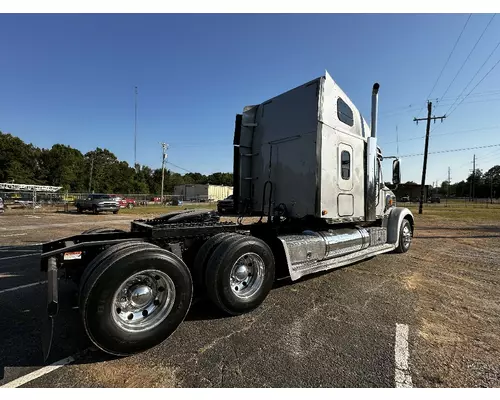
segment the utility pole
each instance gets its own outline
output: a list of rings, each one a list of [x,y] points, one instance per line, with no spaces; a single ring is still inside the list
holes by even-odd
[[[491,174],[490,177],[490,204],[493,204],[493,184],[492,186],[493,180],[493,174]]]
[[[92,177],[93,170],[94,158],[94,157],[92,157],[91,161],[91,165],[89,181],[89,187],[88,192],[90,195],[91,191]]]
[[[448,178],[447,193],[447,197],[449,197],[449,190],[451,182],[451,170],[449,166],[448,169]]]
[[[476,158],[474,153],[473,158],[473,166],[472,183],[472,202],[476,201],[475,200],[475,170],[476,172],[475,162]]]
[[[162,159],[162,178],[161,191],[161,195],[160,200],[163,205],[163,201],[164,183],[164,169],[167,156],[166,150],[168,149],[168,144],[161,142],[163,143],[160,143],[162,147],[163,158]]]
[[[137,146],[136,148],[137,140],[137,85],[135,88],[135,116],[134,135],[134,169],[137,173],[136,162],[137,164],[136,152]]]
[[[427,121],[426,130],[425,143],[424,156],[422,176],[421,185],[421,191],[419,205],[419,214],[422,214],[423,208],[423,202],[425,186],[426,170],[427,166],[428,146],[430,131],[430,121],[432,120],[441,119],[441,123],[446,116],[446,115],[438,117],[431,117],[432,109],[432,102],[428,101],[428,113],[427,118],[415,118],[412,120],[418,124],[418,121],[425,120]]]

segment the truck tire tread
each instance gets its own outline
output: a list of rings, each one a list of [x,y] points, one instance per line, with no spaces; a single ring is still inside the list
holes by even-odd
[[[250,312],[260,306],[271,290],[274,283],[275,273],[275,263],[274,256],[270,247],[261,239],[251,236],[245,236],[243,237],[231,237],[223,241],[215,250],[208,261],[205,276],[205,283],[209,299],[221,310],[230,315],[238,315]],[[265,273],[263,282],[258,292],[248,299],[242,299],[235,296],[229,286],[229,275],[233,265],[241,255],[249,252],[253,252],[259,255],[265,263]]]
[[[192,279],[188,269],[181,259],[169,251],[149,243],[136,242],[124,244],[118,250],[115,246],[106,250],[111,250],[95,267],[82,288],[82,294],[80,298],[80,309],[85,330],[91,341],[100,349],[115,356],[125,356],[144,351],[159,344],[172,335],[186,316],[192,302]],[[176,289],[175,303],[171,311],[158,326],[143,332],[125,332],[115,326],[110,316],[114,306],[111,302],[114,290],[107,288],[120,285],[122,279],[126,279],[128,275],[138,272],[142,269],[136,266],[148,259],[147,265],[156,264],[154,268],[163,269],[174,282]]]
[[[205,273],[208,261],[210,257],[213,253],[216,248],[226,239],[235,234],[233,233],[223,232],[213,236],[206,241],[200,248],[195,257],[193,264],[193,278],[195,287],[195,291],[197,291],[197,294],[202,295],[206,294],[205,283]]]

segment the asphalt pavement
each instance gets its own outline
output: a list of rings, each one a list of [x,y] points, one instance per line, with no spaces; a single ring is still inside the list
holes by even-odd
[[[29,387],[394,387],[396,383],[397,358],[395,349],[397,324],[408,326],[411,343],[415,296],[405,288],[404,279],[409,272],[404,266],[407,255],[385,254],[361,263],[300,280],[296,282],[284,281],[277,284],[260,308],[251,313],[236,317],[225,317],[203,300],[194,304],[186,319],[172,336],[160,345],[143,353],[124,358],[113,358],[94,349],[85,335],[74,300],[75,286],[70,282],[60,281],[60,312],[57,318],[52,351],[48,362],[43,361],[41,340],[45,303],[46,278],[39,270],[39,247],[0,247],[0,387],[9,383]],[[68,365],[46,372],[44,366],[72,356]],[[41,376],[33,378],[35,372]]]

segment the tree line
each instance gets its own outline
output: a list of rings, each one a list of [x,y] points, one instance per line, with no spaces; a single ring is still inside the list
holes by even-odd
[[[480,169],[476,169],[475,173],[471,172],[467,179],[452,184],[448,181],[443,181],[439,187],[434,188],[434,191],[444,197],[448,196],[452,197],[481,198],[500,198],[500,165],[495,165],[485,172]],[[417,183],[410,181],[405,183],[405,185],[411,184],[416,185]]]
[[[439,188],[439,193],[444,196],[448,194],[458,197],[491,198],[500,198],[500,165],[496,165],[484,172],[480,169],[476,169],[475,172],[470,174],[467,179],[450,185],[448,181],[444,181]]]
[[[118,193],[126,194],[141,193],[157,194],[161,192],[161,168],[153,169],[145,165],[136,164],[134,168],[125,161],[121,161],[108,149],[97,148],[84,154],[77,149],[61,144],[55,144],[49,149],[41,148],[26,143],[17,137],[0,131],[0,182],[62,186],[64,191],[79,193],[85,192]],[[208,184],[233,186],[233,173],[219,172],[208,175],[204,175],[200,173],[191,173],[181,174],[170,171],[166,166],[165,171],[164,193],[173,193],[174,186],[182,184]]]

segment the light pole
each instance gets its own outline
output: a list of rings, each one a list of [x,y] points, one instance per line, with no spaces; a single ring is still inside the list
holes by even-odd
[[[168,148],[168,144],[161,142],[162,150],[162,176],[161,191],[161,195],[160,200],[163,205],[164,180],[164,175],[165,163],[167,158],[167,154],[166,151]]]

